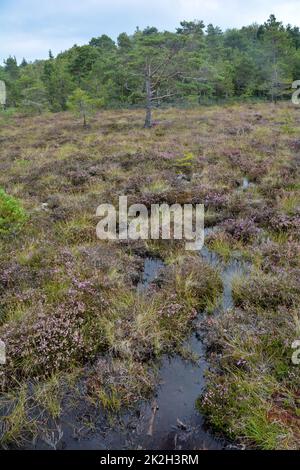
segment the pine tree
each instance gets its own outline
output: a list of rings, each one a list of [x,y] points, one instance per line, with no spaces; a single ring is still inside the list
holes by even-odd
[[[79,115],[83,120],[83,127],[87,127],[87,121],[88,117],[92,114],[95,104],[91,97],[87,93],[78,87],[72,94],[69,98],[67,103],[68,109],[74,113],[75,115]]]

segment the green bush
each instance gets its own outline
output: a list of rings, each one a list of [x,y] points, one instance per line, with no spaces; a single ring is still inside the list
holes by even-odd
[[[18,230],[26,220],[26,214],[19,201],[12,197],[6,194],[4,190],[0,188],[0,236],[7,235],[11,234]]]

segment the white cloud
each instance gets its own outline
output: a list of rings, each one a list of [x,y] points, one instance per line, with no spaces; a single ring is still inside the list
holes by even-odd
[[[238,27],[256,22],[260,23],[266,20],[271,13],[275,13],[277,17],[285,23],[294,24],[297,20],[298,0],[222,0],[48,0],[1,0],[0,30],[0,61],[10,54],[15,55],[20,59],[24,56],[29,59],[46,57],[50,48],[56,53],[69,47],[76,43],[80,44],[88,42],[91,37],[100,35],[104,33],[116,38],[119,33],[125,31],[131,34],[137,25],[142,28],[152,24],[162,29],[175,29],[181,20],[202,19],[206,25],[212,23],[225,29],[229,27]]]
[[[78,39],[78,37],[74,37],[73,41],[70,37],[58,37],[50,39],[46,37],[38,37],[27,34],[23,35],[22,34],[16,35],[15,34],[11,36],[6,36],[8,43],[13,45],[13,47],[9,46],[2,48],[3,58],[13,55],[17,57],[20,61],[24,57],[35,59],[39,59],[47,57],[49,49],[53,49],[58,53],[68,48],[76,43],[80,44],[84,44],[85,38]]]

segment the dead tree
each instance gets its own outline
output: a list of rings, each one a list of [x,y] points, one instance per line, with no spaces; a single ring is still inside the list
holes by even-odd
[[[146,114],[144,128],[151,128],[153,123],[152,120],[152,111],[155,103],[165,100],[177,94],[178,93],[169,91],[172,85],[172,81],[178,76],[180,76],[180,70],[178,69],[173,61],[176,51],[171,51],[168,55],[168,57],[160,60],[156,65],[153,60],[149,59],[146,60],[144,77],[146,96]],[[161,94],[161,90],[165,91]]]

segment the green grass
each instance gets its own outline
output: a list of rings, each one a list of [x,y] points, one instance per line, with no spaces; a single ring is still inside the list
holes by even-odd
[[[8,411],[4,414],[3,425],[3,430],[0,436],[0,444],[4,445],[4,446],[10,443],[19,444],[23,441],[25,434],[29,432],[33,435],[36,431],[37,427],[37,422],[29,417],[27,386],[24,384],[11,393],[6,395],[1,403],[3,407],[7,402],[9,405]]]
[[[153,375],[163,354],[178,352],[188,360],[196,357],[182,345],[193,329],[196,315],[208,323],[205,333],[209,349],[210,372],[207,378],[207,386],[213,393],[210,405],[205,408],[206,419],[223,433],[254,448],[300,448],[296,426],[300,405],[296,394],[300,387],[298,369],[292,366],[290,346],[299,336],[299,294],[297,286],[299,231],[274,227],[270,222],[279,217],[295,217],[298,213],[298,151],[294,150],[296,137],[299,132],[298,110],[283,102],[272,108],[266,103],[188,109],[159,109],[155,111],[159,122],[169,122],[168,126],[159,125],[150,132],[142,129],[143,117],[140,110],[103,111],[94,117],[89,128],[84,131],[67,112],[33,117],[13,116],[0,122],[5,145],[0,147],[1,163],[5,169],[0,175],[0,214],[0,337],[9,337],[10,360],[4,373],[10,388],[1,383],[1,398],[9,407],[7,417],[0,419],[5,444],[21,442],[23,436],[48,435],[38,416],[31,417],[37,410],[58,422],[67,405],[64,399],[65,387],[73,398],[71,408],[77,406],[78,381],[84,381],[82,404],[86,399],[95,410],[90,415],[118,413],[152,395],[155,381]],[[117,203],[119,196],[126,194],[131,202],[166,200],[170,203],[206,203],[206,226],[219,228],[207,241],[207,246],[226,262],[236,257],[252,261],[253,269],[249,278],[238,273],[233,283],[234,308],[219,315],[211,316],[219,304],[223,288],[219,272],[202,263],[198,253],[187,253],[183,241],[102,242],[96,238],[96,209],[100,203]],[[145,256],[156,256],[165,262],[165,270],[156,283],[144,292],[137,291]],[[222,221],[253,220],[261,230],[259,236],[238,238],[222,231]],[[243,174],[256,185],[245,191],[240,190]],[[52,356],[34,353],[42,343]],[[28,383],[33,381],[35,391],[29,400]],[[93,419],[88,418],[89,426],[95,430]],[[178,178],[178,174],[185,174],[187,178]]]

